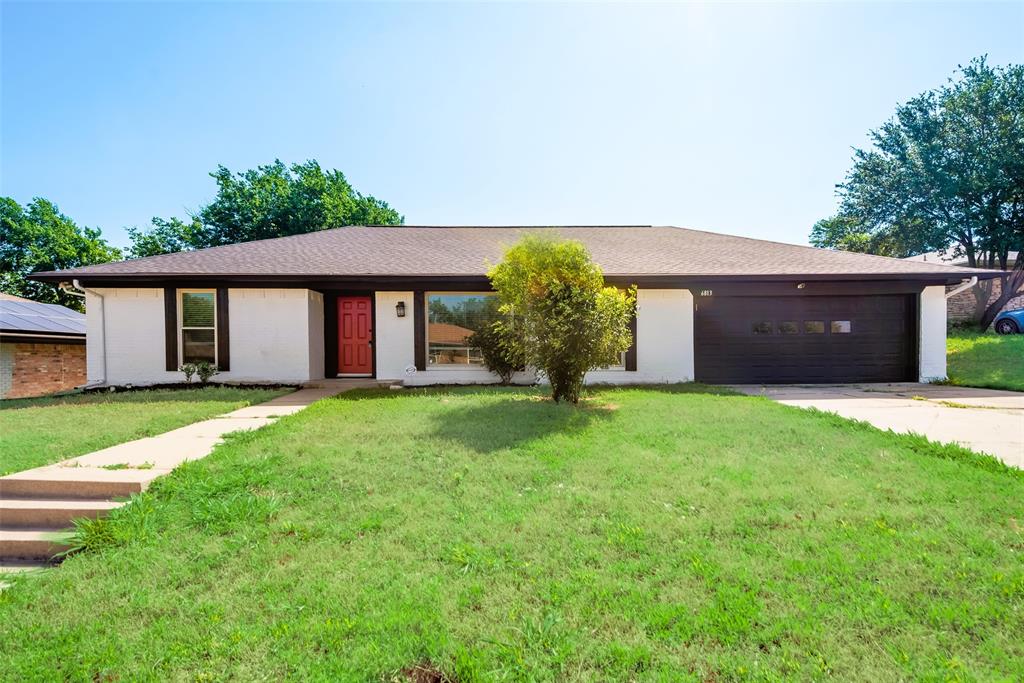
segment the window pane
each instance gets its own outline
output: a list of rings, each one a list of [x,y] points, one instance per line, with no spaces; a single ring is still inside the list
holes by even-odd
[[[215,362],[214,329],[184,329],[182,333],[182,358],[184,363],[189,363],[202,361]]]
[[[794,335],[799,334],[799,325],[794,321],[783,321],[778,324],[779,333],[785,335]]]
[[[846,320],[832,320],[830,329],[832,334],[847,334],[851,333],[852,326],[850,321]]]
[[[754,322],[752,326],[752,332],[756,335],[771,335],[773,330],[773,325],[771,321],[760,321],[758,322]]]
[[[214,294],[210,292],[184,292],[182,296],[182,327],[214,327]]]
[[[428,363],[436,365],[482,365],[483,360],[479,349],[470,346],[467,338],[499,317],[497,296],[480,292],[479,294],[431,294],[427,296],[428,318]]]
[[[804,330],[805,334],[824,334],[825,330],[825,325],[824,321],[804,321]]]

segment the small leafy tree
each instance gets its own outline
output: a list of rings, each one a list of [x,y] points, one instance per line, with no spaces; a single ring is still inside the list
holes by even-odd
[[[179,369],[185,376],[186,383],[191,384],[193,378],[197,371],[196,364],[192,363],[184,363]]]
[[[579,241],[558,239],[555,235],[529,235],[506,251],[502,262],[489,269],[489,277],[502,302],[502,312],[515,318],[525,357],[550,381],[554,400],[578,403],[587,371],[615,364],[632,343],[629,324],[635,309],[635,288],[625,291],[605,285],[601,268],[593,262],[587,249]]]
[[[195,371],[201,383],[206,384],[211,377],[219,373],[219,371],[216,366],[208,361],[201,361],[195,364]]]
[[[524,370],[526,365],[523,345],[511,320],[505,319],[495,321],[470,336],[469,344],[480,349],[486,367],[500,377],[502,384],[509,384],[515,372]]]

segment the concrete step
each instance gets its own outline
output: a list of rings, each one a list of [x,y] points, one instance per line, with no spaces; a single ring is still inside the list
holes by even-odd
[[[124,504],[119,502],[95,500],[0,499],[0,529],[41,528],[65,529],[71,526],[73,519],[84,518],[96,518]]]
[[[108,500],[114,498],[125,498],[144,489],[152,479],[162,473],[151,470],[110,470],[99,468],[49,466],[10,475],[0,478],[0,499],[99,500]]]
[[[25,529],[23,530],[0,530],[0,561],[23,560],[50,561],[57,553],[64,551],[69,547],[67,541],[70,535],[68,532],[61,532],[48,529]]]

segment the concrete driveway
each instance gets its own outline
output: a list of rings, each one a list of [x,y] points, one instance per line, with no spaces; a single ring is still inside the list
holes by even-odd
[[[894,384],[820,385],[740,385],[731,387],[746,394],[764,396],[788,405],[817,409],[868,422],[880,428],[922,434],[934,442],[954,442],[976,451],[994,455],[1008,464],[1024,469],[1024,393],[983,389],[912,383]]]

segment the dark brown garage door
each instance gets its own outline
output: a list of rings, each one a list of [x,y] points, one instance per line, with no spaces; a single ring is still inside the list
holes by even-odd
[[[816,383],[905,381],[916,380],[916,299],[911,294],[870,296],[706,297],[696,297],[695,324],[695,374],[698,381],[713,383]]]

